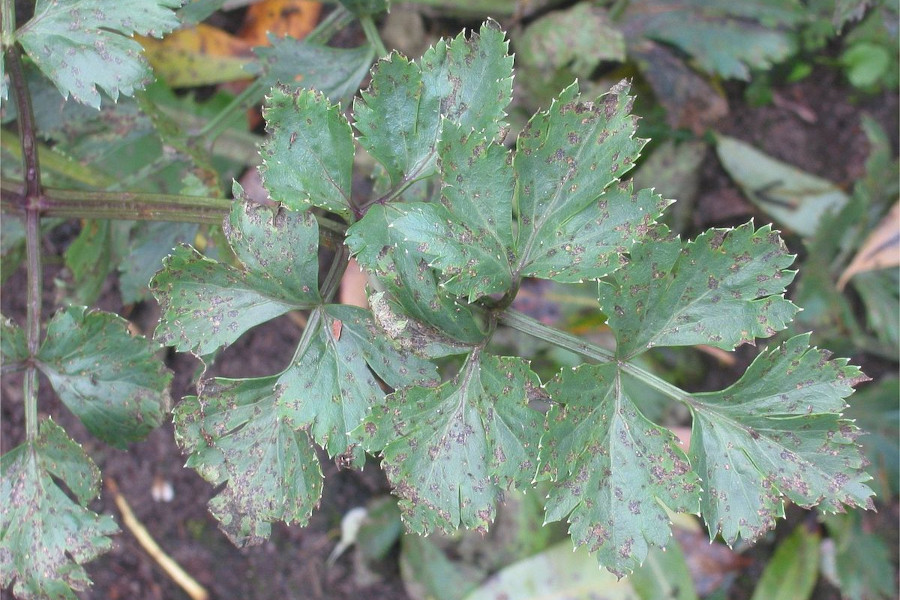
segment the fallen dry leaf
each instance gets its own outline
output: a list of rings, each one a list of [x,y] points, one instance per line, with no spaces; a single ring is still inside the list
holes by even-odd
[[[855,275],[863,272],[892,267],[900,266],[900,202],[898,202],[871,233],[863,244],[850,264],[842,274],[837,283],[837,288],[842,291],[849,280]]]
[[[300,40],[316,27],[321,11],[321,3],[309,0],[265,0],[250,6],[247,11],[244,24],[237,36],[252,46],[269,46],[268,33],[272,33],[278,37],[290,36]]]

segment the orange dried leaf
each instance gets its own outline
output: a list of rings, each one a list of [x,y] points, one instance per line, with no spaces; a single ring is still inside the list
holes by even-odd
[[[272,33],[279,37],[290,36],[300,40],[313,30],[319,19],[321,11],[321,3],[308,0],[264,0],[249,7],[246,14],[245,22],[238,35],[243,40],[251,46],[269,46],[268,33]]]

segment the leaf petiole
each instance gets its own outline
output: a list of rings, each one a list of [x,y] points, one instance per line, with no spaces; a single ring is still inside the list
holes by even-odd
[[[686,404],[690,403],[690,394],[647,371],[629,362],[619,361],[614,352],[556,328],[548,326],[535,319],[515,310],[507,309],[501,313],[499,320],[502,324],[565,349],[572,351],[585,357],[603,363],[616,363],[620,370],[640,380],[650,387],[673,399]]]

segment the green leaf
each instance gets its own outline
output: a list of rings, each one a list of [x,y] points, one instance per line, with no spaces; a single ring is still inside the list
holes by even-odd
[[[109,516],[99,516],[86,508],[87,503],[95,498],[99,491],[100,474],[97,468],[81,447],[67,436],[64,430],[48,419],[41,423],[38,437],[33,443],[21,445],[7,453],[0,460],[0,499],[0,574],[3,588],[13,585],[13,593],[20,598],[77,598],[73,590],[86,590],[91,582],[81,565],[109,550],[113,544],[109,536],[119,531],[115,523]],[[78,502],[73,502],[59,483],[63,484]]]
[[[201,397],[186,397],[174,410],[177,439],[189,456],[187,466],[194,468],[213,485],[228,483],[209,503],[210,511],[218,519],[223,530],[237,546],[260,543],[269,536],[273,521],[306,524],[322,493],[322,474],[318,459],[307,434],[294,428],[277,405],[278,400],[274,390],[278,376],[233,381],[217,378],[201,385]]]
[[[665,546],[671,534],[669,518],[662,504],[676,512],[697,512],[700,483],[672,434],[648,421],[640,412],[625,391],[617,365],[587,365],[563,372],[547,385],[547,393],[562,406],[548,413],[548,429],[541,443],[541,472],[555,482],[546,502],[547,522],[568,518],[570,535],[577,546],[586,545],[603,566],[620,576],[638,567],[647,556],[649,545]]]
[[[193,241],[200,226],[193,223],[151,222],[143,224],[136,229],[130,243],[129,252],[119,263],[119,277],[118,284],[122,300],[126,304],[137,302],[147,295],[147,285],[162,262],[174,246],[181,244],[187,244]]]
[[[282,208],[273,213],[271,208],[237,200],[224,227],[230,245],[241,264],[240,269],[204,257],[190,247],[178,247],[164,262],[164,267],[151,281],[151,288],[161,307],[161,318],[155,334],[160,343],[174,345],[179,350],[204,355],[231,343],[250,328],[294,309],[312,307],[321,301],[318,290],[318,225],[313,214],[291,212]],[[236,185],[235,197],[240,197],[240,186]]]
[[[56,0],[37,0],[33,17],[16,32],[16,37],[31,58],[54,83],[64,97],[72,96],[76,101],[98,108],[101,101],[98,86],[115,101],[120,93],[131,96],[136,88],[143,87],[152,77],[149,67],[141,55],[142,47],[132,36],[138,34],[159,37],[179,26],[179,21],[173,10],[181,5],[181,0],[123,0],[112,4],[98,0],[74,0],[62,4]]]
[[[270,33],[269,38],[272,45],[253,48],[254,53],[259,57],[259,62],[250,66],[247,70],[260,73],[260,78],[266,88],[281,84],[319,90],[334,103],[345,101],[353,96],[368,73],[376,52],[370,44],[352,48],[334,48],[288,37],[278,37]]]
[[[593,600],[600,597],[606,600],[640,600],[629,580],[619,578],[604,569],[598,569],[594,558],[584,549],[573,553],[568,543],[564,542],[550,547],[542,552],[508,566],[483,583],[478,589],[466,596],[464,600],[495,600],[503,597],[512,600],[539,598],[543,600]]]
[[[399,353],[375,329],[368,311],[353,306],[327,305],[310,315],[307,327],[315,327],[315,332],[307,335],[310,341],[295,358],[292,364],[278,379],[276,395],[280,411],[294,428],[308,428],[311,437],[325,448],[332,458],[347,452],[361,469],[366,459],[357,439],[347,433],[358,425],[371,407],[383,403],[385,395],[374,375],[394,388],[416,385],[436,385],[438,381],[435,366],[417,357]]]
[[[4,366],[12,363],[21,362],[27,359],[28,355],[28,351],[26,339],[24,331],[12,320],[0,315],[0,357]]]
[[[423,334],[429,330],[440,332],[434,339],[438,341],[449,339],[459,342],[460,353],[467,352],[467,347],[482,342],[485,336],[471,309],[446,293],[437,283],[434,271],[429,267],[425,257],[419,251],[420,244],[411,241],[392,224],[406,217],[410,209],[406,203],[373,204],[363,218],[348,229],[345,242],[361,266],[374,274],[389,291],[404,314],[403,321],[424,324],[421,328],[412,326]],[[399,329],[405,328],[407,323],[398,324]]]
[[[851,512],[847,514],[830,515],[825,518],[825,524],[834,545],[830,547],[823,547],[823,573],[841,592],[841,597],[850,600],[887,600],[897,597],[897,566],[892,557],[892,551],[883,538],[883,534],[868,531],[864,524],[860,512]]]
[[[411,61],[395,53],[377,63],[372,76],[371,85],[354,104],[355,124],[360,133],[360,143],[388,172],[393,188],[434,174],[437,155],[437,145],[445,121],[481,132],[489,139],[496,138],[504,127],[503,118],[512,92],[512,58],[508,53],[504,35],[493,21],[488,21],[468,40],[461,34],[448,43],[443,39],[428,50],[419,61]]]
[[[400,558],[400,569],[405,589],[410,598],[414,600],[460,600],[472,589],[483,575],[474,567],[458,561],[452,561],[429,539],[414,535],[403,535]]]
[[[570,76],[562,85],[566,85],[576,78],[589,79],[599,64],[604,61],[625,62],[625,40],[622,30],[613,26],[606,10],[589,3],[579,3],[568,9],[550,12],[531,23],[516,40],[518,66],[540,79],[552,77],[556,71],[563,70]]]
[[[486,355],[477,351],[472,353],[456,377],[435,388],[413,387],[401,389],[390,395],[384,405],[376,406],[357,431],[368,451],[381,451],[382,465],[397,495],[408,529],[423,534],[437,530],[448,532],[462,526],[485,532],[495,516],[497,503],[505,489],[530,486],[535,471],[538,434],[543,416],[527,406],[527,391],[541,385],[524,360]]]
[[[628,579],[641,600],[699,600],[690,569],[680,543],[671,543],[665,549],[651,548],[644,563],[630,575]]]
[[[263,111],[269,136],[261,149],[263,164],[260,170],[265,186],[272,198],[295,210],[304,210],[313,205],[340,214],[351,222],[353,215],[351,191],[354,144],[351,128],[337,106],[331,104],[319,91],[303,89],[295,90],[282,85],[273,89],[265,104]]]
[[[871,478],[863,471],[865,462],[855,441],[858,431],[852,423],[840,419],[839,413],[845,406],[844,399],[852,393],[852,386],[867,379],[857,367],[848,366],[846,359],[828,360],[829,353],[808,347],[809,334],[792,337],[783,344],[760,354],[737,382],[724,391],[695,394],[691,401],[694,416],[690,459],[705,484],[700,507],[713,536],[719,532],[730,545],[740,538],[753,541],[774,525],[775,518],[783,515],[783,497],[803,507],[818,505],[825,511],[843,512],[845,505],[872,508],[871,491],[863,482]]]
[[[128,442],[140,440],[161,423],[170,406],[168,385],[172,377],[156,355],[159,346],[143,337],[131,335],[127,328],[127,322],[116,315],[99,311],[90,311],[85,307],[69,307],[55,315],[48,325],[46,336],[38,352],[38,365],[66,406],[75,413],[93,435],[119,448],[124,448]]]
[[[512,207],[514,184],[510,153],[501,145],[487,141],[479,134],[447,124],[444,138],[438,144],[440,170],[443,182],[441,203],[417,203],[404,207],[405,214],[391,223],[406,242],[416,245],[416,250],[431,261],[429,265],[443,272],[443,287],[456,296],[468,296],[470,302],[479,297],[493,293],[504,293],[512,287],[511,259],[513,242]]]
[[[785,328],[798,309],[782,295],[795,272],[785,270],[793,260],[780,237],[767,225],[755,231],[751,222],[732,230],[710,229],[686,244],[672,238],[648,241],[633,248],[630,263],[600,284],[600,302],[617,339],[617,356],[628,359],[652,347],[706,344],[729,350],[743,343],[752,343],[756,337],[768,337]]]
[[[562,92],[547,111],[535,114],[518,138],[514,164],[517,181],[517,211],[520,221],[516,246],[518,265],[513,273],[570,282],[600,277],[618,268],[621,257],[662,210],[666,204],[649,191],[633,195],[630,187],[611,186],[631,168],[645,141],[633,139],[637,118],[630,114],[632,101],[626,84],[620,84],[594,102],[582,101],[576,82]]]
[[[340,4],[357,17],[372,16],[388,11],[390,2],[387,0],[340,0]]]
[[[107,220],[86,220],[78,236],[65,251],[65,261],[72,274],[73,282],[72,296],[76,303],[88,305],[95,303],[101,294],[106,279],[113,267],[111,251],[112,238],[111,223]]]
[[[723,167],[740,187],[751,201],[783,225],[802,236],[810,236],[815,233],[824,214],[830,211],[837,212],[848,202],[848,196],[832,182],[804,172],[790,165],[774,159],[751,146],[736,139],[725,136],[716,136],[716,150]]]
[[[395,299],[383,292],[379,292],[369,296],[368,300],[379,332],[387,337],[396,348],[426,358],[437,358],[459,354],[465,354],[471,351],[472,345],[460,342],[449,337],[443,332],[428,324],[417,320],[407,315]]]
[[[622,18],[623,26],[631,34],[625,39],[634,44],[643,37],[673,45],[688,54],[702,70],[728,78],[749,79],[751,69],[765,70],[796,52],[796,39],[784,28],[799,25],[806,17],[806,8],[795,0],[758,0],[736,3],[725,0],[689,0],[685,3],[671,0],[653,0],[629,5]]]
[[[802,524],[795,528],[793,533],[779,544],[757,583],[751,600],[808,600],[811,596],[818,578],[820,554],[819,550],[820,534],[808,531]]]

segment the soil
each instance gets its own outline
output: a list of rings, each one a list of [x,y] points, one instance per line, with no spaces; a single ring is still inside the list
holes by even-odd
[[[205,504],[217,492],[191,469],[183,468],[185,459],[176,445],[171,424],[166,424],[126,451],[116,451],[92,439],[76,419],[51,394],[46,380],[41,383],[41,414],[53,415],[96,461],[106,480],[114,480],[136,515],[162,548],[218,600],[313,599],[407,599],[396,561],[389,561],[376,583],[358,584],[349,553],[328,568],[325,561],[337,541],[341,516],[349,510],[390,491],[373,458],[363,472],[341,470],[325,456],[321,456],[325,477],[325,497],[306,528],[275,525],[270,540],[259,547],[236,549],[218,529]],[[868,149],[859,121],[862,112],[874,116],[889,134],[897,152],[898,102],[896,92],[864,97],[848,87],[835,70],[819,67],[801,82],[777,87],[774,92],[792,101],[794,107],[767,106],[756,109],[745,104],[739,84],[728,87],[731,113],[718,130],[754,144],[767,153],[847,187],[861,174]],[[78,595],[83,599],[179,599],[187,597],[138,544],[131,532],[116,536],[113,550],[87,566],[94,587]],[[244,376],[269,374],[281,369],[293,352],[300,334],[299,327],[286,318],[251,331],[225,352],[215,366],[215,374]],[[697,228],[745,221],[748,215],[766,221],[743,197],[714,159],[705,161],[694,224]],[[4,454],[23,440],[24,432],[20,379],[12,376],[3,378],[2,431],[0,446]],[[754,559],[741,574],[729,597],[746,598],[775,544],[772,539],[749,552]],[[187,356],[170,354],[167,363],[174,373],[173,399],[192,393],[197,362]],[[2,314],[24,322],[24,273],[20,270],[3,285]],[[734,380],[738,374],[715,367],[697,384],[698,389],[720,388]],[[897,531],[896,501],[874,517],[873,527]],[[45,315],[55,309],[54,278],[60,274],[51,264],[45,271]],[[104,309],[123,312],[113,279],[100,303]],[[118,517],[119,512],[107,490],[91,508]],[[60,258],[70,236],[51,236],[45,241],[50,254]],[[128,315],[149,330],[153,320],[153,306],[144,306]],[[161,482],[168,482],[174,493],[170,502],[154,501],[150,491]],[[806,518],[806,513],[794,509],[778,532],[788,531]],[[838,598],[836,590],[820,583],[816,598]],[[863,355],[852,358],[865,369],[870,358]],[[754,351],[747,348],[738,363],[746,364]],[[2,590],[0,599],[12,598],[8,590]],[[884,371],[884,365],[873,365],[876,372]]]

